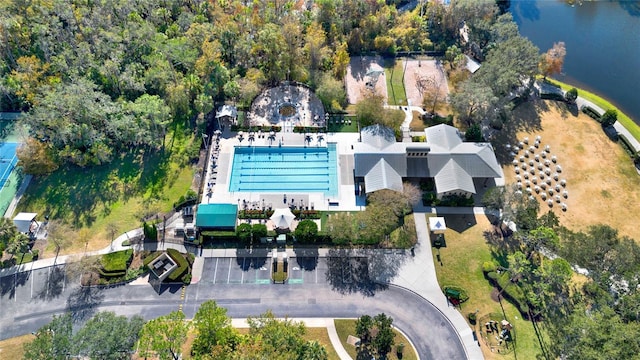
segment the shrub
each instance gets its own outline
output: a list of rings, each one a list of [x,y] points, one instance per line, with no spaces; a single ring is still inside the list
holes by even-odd
[[[307,219],[300,221],[294,232],[296,239],[303,243],[311,243],[315,242],[318,230],[318,225],[312,220]]]
[[[192,279],[192,275],[191,273],[187,273],[182,277],[182,281],[185,285],[189,285],[190,284]]]
[[[37,249],[36,249],[32,250],[32,252],[33,260],[37,260],[39,256],[39,250]]]
[[[562,94],[558,93],[541,93],[540,96],[541,99],[549,100],[562,101],[564,102],[566,100],[564,96]]]
[[[601,117],[599,113],[594,109],[589,106],[584,105],[586,106],[581,107],[581,111],[587,115],[591,117],[596,120],[596,121],[601,122]]]
[[[565,96],[565,100],[570,103],[574,103],[576,100],[578,96],[578,92],[576,88],[571,88],[570,90],[566,91]]]
[[[479,124],[474,123],[469,127],[465,133],[465,141],[472,142],[478,142],[483,141],[481,129],[479,125]]]
[[[132,248],[127,250],[119,251],[102,255],[100,261],[103,269],[105,273],[116,272],[125,272],[131,260],[133,253]]]
[[[475,312],[472,312],[468,313],[468,318],[471,325],[475,325],[477,320],[477,314]]]
[[[176,250],[171,248],[167,250],[167,254],[176,262],[178,266],[167,278],[166,280],[175,281],[183,276],[185,272],[189,271],[189,265],[183,254]]]
[[[147,267],[149,263],[150,263],[163,253],[159,251],[155,251],[150,254],[143,259],[143,267]]]
[[[487,274],[488,273],[492,272],[496,272],[497,268],[497,265],[492,261],[487,261],[483,263],[482,268],[483,273]]]
[[[610,126],[614,124],[617,120],[617,111],[614,109],[609,109],[602,115],[601,120],[602,126]]]
[[[623,149],[633,158],[637,158],[639,156],[638,155],[626,136],[623,134],[618,134],[618,138]]]
[[[422,135],[418,136],[412,136],[412,142],[426,142],[426,136]]]

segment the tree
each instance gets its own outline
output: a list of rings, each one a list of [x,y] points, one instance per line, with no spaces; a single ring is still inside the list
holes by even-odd
[[[355,331],[357,336],[361,339],[362,343],[366,343],[370,342],[371,338],[371,330],[374,324],[372,317],[368,315],[364,315],[356,320],[355,327]]]
[[[241,223],[243,224],[239,224],[236,228],[236,237],[237,235],[239,241],[243,243],[248,244],[252,241],[252,229],[251,224],[245,223]]]
[[[114,360],[129,359],[136,343],[138,340],[138,335],[145,321],[139,316],[135,316],[130,319],[124,316],[118,316],[111,312],[99,312],[90,319],[78,332],[73,339],[75,349],[74,353],[94,359]]]
[[[480,142],[484,140],[482,134],[481,129],[479,124],[475,123],[471,125],[470,125],[466,132],[465,133],[465,141],[474,142]]]
[[[422,104],[425,109],[430,109],[429,111],[433,114],[441,108],[446,102],[446,92],[442,92],[442,88],[445,83],[445,79],[438,76],[433,76],[429,77],[421,77],[416,80],[416,86],[423,98]]]
[[[40,328],[35,334],[36,336],[34,340],[24,345],[24,351],[23,359],[28,360],[39,360],[44,359],[59,360],[63,360],[67,359],[71,353],[72,345],[72,320],[69,312],[59,316],[54,315],[52,321],[48,324]]]
[[[181,357],[181,349],[187,338],[187,334],[190,327],[190,323],[186,322],[184,313],[180,311],[174,311],[167,315],[151,320],[144,325],[140,333],[139,350],[141,356],[145,357],[158,356],[160,360],[179,360]]]
[[[0,220],[0,255],[4,251],[9,242],[13,240],[17,233],[17,229],[11,218],[1,217]]]
[[[460,118],[470,124],[475,122],[479,122],[485,118],[494,107],[498,100],[490,88],[476,81],[473,78],[463,82],[457,92],[451,95],[451,104],[455,111],[459,114]]]
[[[507,95],[516,88],[523,86],[523,83],[531,83],[531,79],[536,72],[539,56],[539,50],[531,41],[526,38],[520,36],[516,36],[498,44],[489,51],[487,58],[478,71],[474,76],[483,85],[490,88],[496,97],[502,97]]]
[[[614,125],[617,120],[617,111],[614,109],[609,109],[602,115],[601,119],[601,123],[603,127],[611,126]]]
[[[47,225],[47,240],[52,242],[54,244],[56,251],[57,255],[61,249],[64,249],[71,245],[73,241],[73,233],[68,225],[64,223],[60,220],[50,220]]]
[[[578,96],[578,92],[576,88],[571,88],[570,90],[566,91],[565,96],[565,100],[569,103],[574,104]]]
[[[355,225],[355,216],[348,212],[338,212],[331,214],[327,217],[326,232],[334,244],[339,245],[349,244],[355,240],[354,223]]]
[[[482,201],[482,205],[486,207],[487,209],[495,211],[499,211],[503,209],[505,202],[505,194],[506,190],[504,186],[497,186],[489,189],[483,194]]]
[[[215,353],[231,353],[239,340],[238,335],[231,325],[231,321],[227,314],[227,310],[217,305],[215,301],[210,300],[201,304],[193,319],[193,325],[196,331],[196,335],[191,350],[193,355],[205,355]]]
[[[384,103],[384,96],[370,93],[365,96],[356,104],[355,111],[356,116],[362,128],[371,125],[380,123],[381,117],[385,110],[383,105]]]
[[[339,80],[343,80],[350,62],[350,58],[349,54],[347,50],[347,45],[344,41],[337,46],[337,47],[334,53],[333,60],[333,75]]]
[[[392,318],[383,313],[374,316],[373,320],[377,333],[373,339],[372,344],[376,352],[380,358],[385,359],[387,354],[392,350],[394,343],[394,338],[395,336],[391,327],[393,320]]]
[[[26,253],[29,249],[29,245],[30,239],[26,234],[22,233],[17,233],[14,237],[10,239],[7,245],[6,250],[9,254],[14,255],[21,253]]]
[[[306,219],[299,222],[294,232],[296,239],[303,243],[311,243],[315,242],[318,232],[318,228],[316,222],[310,219]]]
[[[326,111],[333,112],[340,112],[346,104],[346,92],[343,83],[332,76],[328,73],[323,73],[318,84],[316,94],[323,104]]]
[[[17,166],[20,166],[26,174],[37,175],[44,175],[49,174],[58,169],[59,165],[56,160],[50,144],[45,143],[32,138],[27,138],[23,144],[19,146],[16,152],[18,159]]]
[[[311,360],[324,360],[328,359],[327,349],[317,341],[312,340],[304,344],[300,359]]]
[[[170,122],[170,109],[159,96],[144,94],[136,99],[133,103],[127,103],[126,108],[132,115],[135,120],[135,126],[130,129],[131,134],[129,137],[132,144],[137,145],[146,145],[155,148],[164,147],[164,141],[167,127]]]
[[[304,324],[291,321],[287,319],[281,320],[277,320],[272,312],[268,311],[258,317],[249,317],[247,321],[249,325],[249,333],[244,342],[239,347],[237,354],[239,358],[244,359],[254,358],[265,359],[303,359],[305,354],[310,350],[309,342],[304,340],[303,336],[306,330]],[[318,355],[317,351],[313,351],[314,356]],[[325,358],[319,357],[324,360]]]
[[[445,60],[450,64],[448,65],[452,68],[456,67],[455,65],[459,63],[460,59],[463,55],[461,50],[455,44],[450,46],[446,49],[445,56]]]
[[[543,75],[545,80],[547,76],[548,76],[562,72],[562,68],[566,54],[565,42],[557,42],[544,54],[542,56],[540,60],[539,67],[540,71]]]

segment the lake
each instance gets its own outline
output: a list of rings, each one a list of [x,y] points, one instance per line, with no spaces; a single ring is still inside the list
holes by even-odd
[[[530,39],[544,53],[556,42],[565,41],[567,53],[564,64],[563,73],[554,77],[562,81],[595,93],[610,101],[640,125],[640,25],[640,1],[615,1],[609,2],[585,1],[580,5],[572,6],[561,0],[524,1],[512,0],[510,10],[519,27],[521,35]]]

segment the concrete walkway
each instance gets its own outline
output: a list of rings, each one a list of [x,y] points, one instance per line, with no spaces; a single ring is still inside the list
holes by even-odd
[[[341,360],[353,360],[344,348],[340,340],[335,327],[334,319],[330,318],[288,318],[287,320],[304,323],[307,328],[326,328],[332,345]],[[232,319],[232,326],[236,328],[250,328],[247,319],[241,318],[239,319]]]
[[[484,359],[483,355],[478,343],[474,338],[472,330],[467,323],[460,312],[454,307],[450,305],[441,290],[437,280],[435,266],[429,238],[428,228],[425,213],[417,211],[414,215],[418,239],[418,243],[414,250],[415,256],[409,259],[405,262],[392,282],[394,284],[409,289],[429,301],[439,309],[451,323],[455,328],[465,348],[468,359]]]

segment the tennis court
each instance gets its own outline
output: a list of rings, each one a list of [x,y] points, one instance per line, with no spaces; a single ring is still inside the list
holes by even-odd
[[[0,143],[0,189],[4,187],[17,163],[17,159],[16,150],[19,144],[15,143]]]

